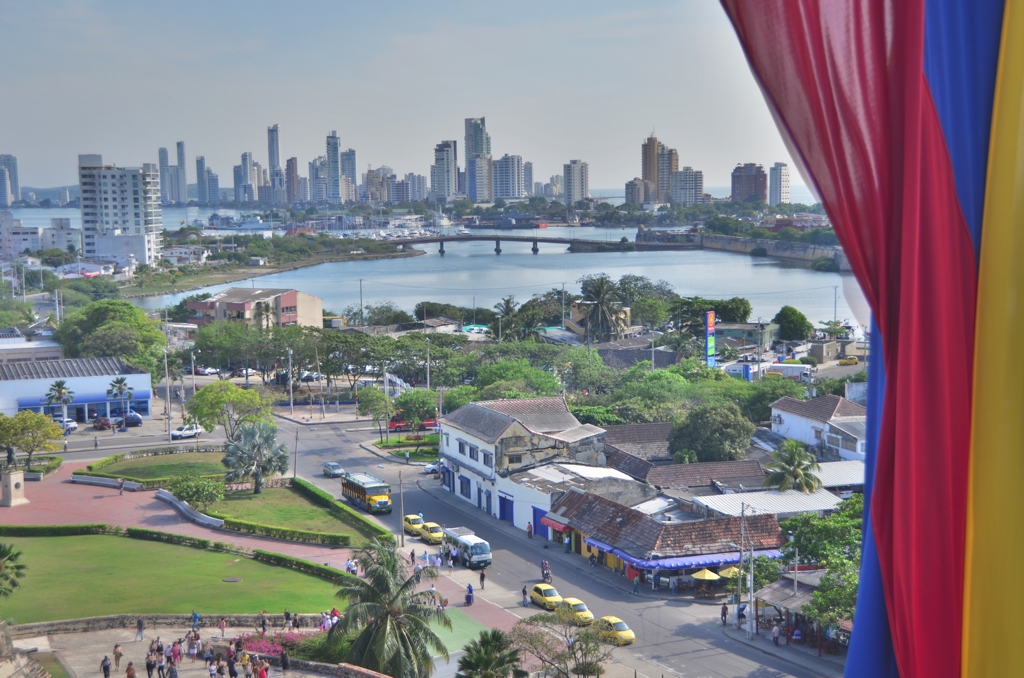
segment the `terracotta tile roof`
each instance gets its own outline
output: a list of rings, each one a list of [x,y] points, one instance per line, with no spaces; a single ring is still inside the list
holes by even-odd
[[[496,442],[504,432],[515,420],[514,418],[481,406],[476,403],[469,403],[442,418],[440,423],[442,428],[452,427],[470,434],[490,443]]]
[[[645,424],[611,425],[602,427],[607,431],[606,443],[618,446],[619,443],[633,443],[666,442],[672,427],[672,423],[651,423]]]
[[[835,416],[866,416],[866,408],[840,396],[834,395],[827,395],[805,401],[786,396],[772,403],[770,408],[825,423]]]
[[[549,433],[579,427],[580,423],[569,411],[564,399],[560,397],[527,398],[526,399],[483,401],[477,401],[476,405],[514,418],[531,430],[540,433]]]
[[[743,460],[741,461],[709,462],[686,464],[675,464],[664,466],[656,466],[651,469],[646,478],[649,483],[658,487],[679,488],[697,487],[710,485],[713,479],[717,479],[763,475],[764,472],[759,462]]]
[[[654,466],[651,462],[622,450],[606,444],[605,450],[607,466],[623,472],[638,480],[643,481]]]
[[[730,544],[739,543],[741,532],[740,517],[732,517],[680,523],[659,524],[660,530],[650,551],[661,556],[675,556],[700,555],[736,551]],[[755,550],[776,549],[784,543],[783,531],[774,515],[747,516],[743,532],[744,546],[748,548],[752,545]],[[646,526],[641,526],[633,538],[648,541],[652,535],[642,534]]]

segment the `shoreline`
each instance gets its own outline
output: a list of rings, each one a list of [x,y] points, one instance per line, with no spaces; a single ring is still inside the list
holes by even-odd
[[[400,252],[375,254],[356,257],[333,257],[307,263],[297,263],[287,266],[254,274],[250,273],[241,273],[236,277],[230,277],[225,280],[169,290],[149,292],[141,292],[121,295],[122,299],[128,300],[140,298],[178,294],[196,291],[209,287],[258,278],[266,276],[315,266],[328,263],[404,258],[425,255],[425,250],[411,249]]]

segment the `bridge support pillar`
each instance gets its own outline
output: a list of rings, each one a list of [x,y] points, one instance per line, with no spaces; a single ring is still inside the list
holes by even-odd
[[[495,246],[494,250],[496,255],[500,255],[501,254],[500,239],[496,239],[495,242]]]
[[[539,248],[538,243],[537,241],[533,241],[532,249],[532,253],[535,255],[539,253]]]
[[[443,256],[445,255],[444,240],[440,241],[439,252],[440,255]]]

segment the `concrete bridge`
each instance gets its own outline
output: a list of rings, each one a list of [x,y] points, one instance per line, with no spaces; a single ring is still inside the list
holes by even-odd
[[[532,254],[538,254],[540,243],[567,246],[569,252],[619,251],[624,244],[628,244],[631,250],[644,251],[683,250],[701,249],[700,243],[623,243],[612,240],[595,240],[536,235],[442,235],[417,237],[391,241],[400,246],[439,243],[439,254],[445,255],[445,243],[492,241],[495,243],[494,253],[500,255],[502,242],[513,242],[530,243]]]

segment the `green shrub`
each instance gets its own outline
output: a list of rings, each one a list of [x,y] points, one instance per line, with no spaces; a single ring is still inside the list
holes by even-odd
[[[333,582],[339,581],[345,573],[335,568],[321,565],[302,559],[271,552],[255,549],[252,556],[254,560],[292,569],[323,578]]]
[[[840,269],[837,260],[831,257],[823,256],[815,259],[811,264],[811,268],[816,271],[825,272],[839,272]]]
[[[224,528],[241,532],[294,541],[345,546],[349,546],[351,542],[351,536],[347,534],[325,533],[262,524],[253,522],[238,520],[225,515],[210,512],[206,515],[224,520]]]
[[[325,632],[306,635],[291,656],[295,658],[330,664],[338,664],[346,661],[352,643],[355,637],[355,633],[347,634],[339,633],[329,634]]]
[[[58,470],[64,461],[63,457],[57,456],[41,456],[33,458],[33,463],[32,472],[40,472],[45,476]]]
[[[120,474],[115,474],[77,469],[71,473],[74,475],[80,475],[112,479],[123,479],[129,482],[139,483],[143,489],[159,489],[168,487],[177,479],[173,478],[153,478],[145,479],[132,477]],[[218,474],[214,475],[204,475],[198,476],[198,478],[216,481],[223,482],[224,478],[224,474]]]
[[[789,358],[791,359],[786,359],[782,361],[782,364],[802,364],[801,360],[795,359]]]
[[[101,523],[93,524],[59,525],[0,525],[0,536],[23,537],[40,537],[86,535],[91,534],[104,534],[112,531],[109,525]]]
[[[336,500],[331,494],[312,484],[300,478],[293,478],[292,483],[292,488],[315,504],[330,510],[333,516],[354,527],[372,538],[376,538],[385,541],[394,541],[394,535],[345,504]]]
[[[210,540],[182,535],[141,528],[130,527],[125,529],[125,535],[130,538],[154,541],[203,549],[209,549],[211,545]]]
[[[806,356],[799,359],[800,363],[808,365],[815,367],[818,365],[818,361],[815,357],[811,356]]]
[[[88,471],[97,471],[103,468],[123,460],[126,453],[120,453],[107,457],[103,458],[91,464],[86,467]]]

